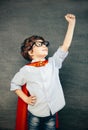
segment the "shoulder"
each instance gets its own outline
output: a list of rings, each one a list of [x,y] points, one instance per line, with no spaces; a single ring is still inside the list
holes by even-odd
[[[21,67],[19,71],[21,72],[25,72],[30,69],[30,66],[28,64],[24,65],[23,67]]]

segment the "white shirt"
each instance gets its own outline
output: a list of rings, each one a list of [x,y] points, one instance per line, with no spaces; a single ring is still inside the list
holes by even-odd
[[[39,67],[30,66],[26,65],[20,69],[20,70],[14,77],[11,82],[11,86],[10,90],[13,91],[17,89],[21,89],[21,86],[25,84],[26,83],[27,90],[31,93],[30,94],[37,97],[37,101],[36,101],[35,105],[28,105],[28,110],[33,114],[40,117],[50,116],[50,110],[52,114],[54,114],[63,108],[65,104],[65,101],[63,92],[59,77],[59,70],[62,66],[62,63],[66,57],[68,53],[68,52],[63,51],[60,47],[55,53],[53,56],[48,59],[48,63],[45,66]]]

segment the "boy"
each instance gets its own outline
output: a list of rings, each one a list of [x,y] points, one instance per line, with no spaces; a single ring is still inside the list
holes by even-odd
[[[65,103],[64,95],[63,92],[61,84],[59,78],[59,70],[62,66],[62,63],[66,57],[68,53],[68,50],[71,44],[72,39],[75,25],[76,19],[74,15],[72,14],[67,14],[65,17],[68,23],[68,27],[65,38],[62,45],[59,48],[54,54],[54,55],[46,60],[46,56],[48,55],[48,48],[49,42],[44,39],[43,37],[37,36],[32,36],[24,40],[24,41],[21,47],[21,53],[23,57],[29,61],[31,61],[31,63],[26,65],[20,69],[20,70],[14,77],[11,82],[11,91],[15,91],[15,92],[24,102],[28,104],[28,120],[29,130],[39,130],[40,125],[41,121],[43,126],[44,126],[44,130],[55,130],[55,114],[64,107]],[[26,87],[30,94],[30,96],[24,95],[26,94],[22,91],[21,86],[23,85],[26,84]]]

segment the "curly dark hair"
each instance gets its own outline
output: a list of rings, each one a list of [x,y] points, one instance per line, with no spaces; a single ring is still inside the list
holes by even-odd
[[[31,61],[32,59],[32,58],[28,53],[29,50],[31,50],[34,43],[35,42],[37,41],[35,40],[40,40],[45,41],[43,37],[35,35],[32,36],[27,38],[23,41],[23,42],[21,46],[21,54],[26,60]]]

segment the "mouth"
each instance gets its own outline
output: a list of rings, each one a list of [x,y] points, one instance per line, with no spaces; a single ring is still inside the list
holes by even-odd
[[[48,49],[44,49],[41,51],[48,51]]]

